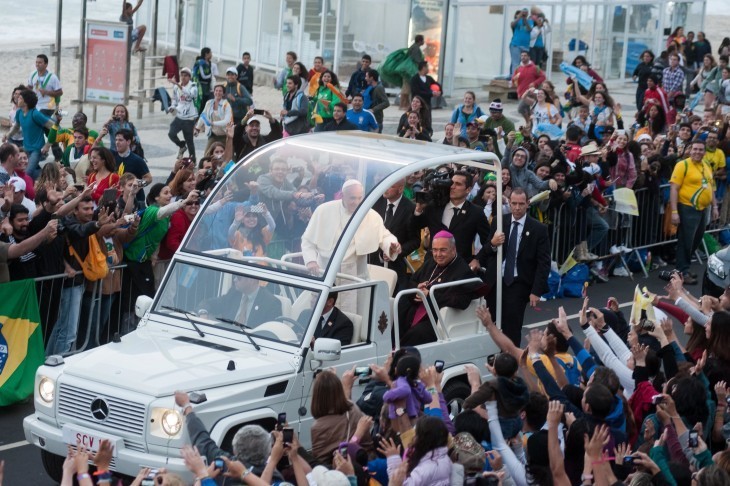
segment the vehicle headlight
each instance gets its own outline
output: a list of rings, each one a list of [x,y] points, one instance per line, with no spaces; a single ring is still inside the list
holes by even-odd
[[[166,434],[170,436],[174,436],[178,434],[182,427],[183,422],[180,413],[175,410],[167,410],[162,413],[161,425],[163,430]]]
[[[41,379],[38,386],[38,394],[42,401],[49,404],[53,402],[55,394],[55,385],[54,381],[49,378],[44,376]]]

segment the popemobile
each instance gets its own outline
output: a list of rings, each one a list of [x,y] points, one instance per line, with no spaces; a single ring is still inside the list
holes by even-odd
[[[142,467],[163,468],[191,479],[179,451],[189,440],[181,410],[175,406],[174,391],[190,391],[195,411],[216,442],[229,451],[234,433],[244,425],[256,423],[271,431],[283,412],[305,447],[309,447],[312,417],[308,410],[314,376],[324,367],[332,368],[341,376],[344,371],[374,363],[382,365],[393,349],[399,347],[398,302],[421,292],[415,288],[395,293],[396,274],[386,267],[368,265],[369,280],[341,271],[345,254],[361,222],[388,187],[412,174],[452,163],[500,172],[499,159],[493,154],[363,132],[351,131],[295,136],[267,144],[236,164],[206,197],[179,250],[175,254],[154,299],[142,295],[134,308],[139,321],[137,329],[106,345],[71,356],[50,356],[35,374],[34,413],[23,420],[26,439],[41,450],[44,467],[51,477],[60,482],[67,446],[79,443],[94,451],[102,439],[109,439],[114,447],[111,470],[134,477]],[[345,180],[355,178],[364,185],[364,198],[342,229],[333,224],[332,230],[342,232],[330,256],[314,273],[303,262],[299,243],[307,222],[294,227],[299,232],[268,244],[264,255],[243,245],[227,224],[241,208],[262,208],[258,192],[248,190],[246,183],[265,173],[274,159],[284,159],[292,169],[290,177],[311,173],[298,167],[313,169],[327,201],[333,199]],[[437,308],[435,296],[445,287],[481,282],[476,278],[433,285],[427,297],[433,305],[425,307],[438,340],[418,346],[424,365],[444,360],[443,391],[452,415],[458,412],[462,401],[471,393],[464,365],[472,363],[487,377],[486,359],[499,351],[474,314],[482,298],[475,298],[467,309]],[[313,338],[328,295],[337,290],[339,302],[352,303],[343,310],[355,328],[349,345],[335,339]],[[239,318],[243,292],[271,300],[246,302],[250,310],[245,323]],[[364,373],[356,382],[352,397],[357,400],[370,377]],[[292,202],[295,214],[306,209]],[[501,185],[497,185],[497,200],[501,200]],[[501,245],[496,268],[501,268]],[[500,296],[501,278],[496,279]]]

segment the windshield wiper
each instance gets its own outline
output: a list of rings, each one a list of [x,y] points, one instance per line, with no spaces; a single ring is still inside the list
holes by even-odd
[[[199,335],[201,337],[205,337],[205,335],[193,320],[190,316],[196,316],[195,314],[179,308],[163,305],[161,308],[182,314],[186,317],[186,318],[191,324]]]
[[[249,327],[237,321],[230,319],[222,317],[214,317],[215,320],[233,325],[239,328],[243,334],[247,337],[256,350],[259,351],[261,347],[253,340],[251,335],[245,330]]]

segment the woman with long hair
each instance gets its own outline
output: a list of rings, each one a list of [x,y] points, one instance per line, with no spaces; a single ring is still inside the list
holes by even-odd
[[[412,139],[413,140],[431,141],[431,139],[427,132],[423,129],[418,112],[410,111],[405,114],[407,119],[408,125],[404,127],[398,134],[399,137]]]
[[[229,123],[233,122],[232,109],[229,102],[225,97],[225,86],[221,85],[215,85],[213,93],[213,97],[207,101],[202,109],[201,114],[194,128],[193,135],[197,136],[201,131],[208,130],[208,139],[205,150],[206,152],[213,143],[225,143],[226,139],[226,129]]]
[[[730,376],[730,312],[722,310],[714,313],[705,327],[707,342],[707,348],[708,354],[707,363],[705,367],[705,372],[712,388],[719,381],[727,381],[727,377]]]
[[[114,156],[109,148],[103,147],[95,147],[90,150],[89,155],[90,167],[93,172],[88,176],[87,185],[97,184],[91,196],[94,202],[98,204],[105,190],[112,188],[116,188],[119,180],[119,176],[116,171],[116,166]]]
[[[408,112],[418,112],[420,122],[423,129],[431,138],[433,134],[431,114],[424,100],[419,95],[414,95],[411,100],[410,109],[401,115],[397,129],[397,133],[400,133],[408,128]]]
[[[651,50],[645,50],[640,56],[641,62],[636,67],[632,75],[633,80],[637,82],[636,101],[637,110],[642,111],[644,94],[648,88],[647,81],[654,69],[654,62],[655,56]]]
[[[173,179],[169,184],[170,191],[172,195],[172,202],[182,199],[185,199],[190,192],[195,189],[196,181],[195,173],[189,167],[178,170]]]
[[[670,35],[667,40],[666,44],[667,48],[674,44],[680,46],[684,44],[687,38],[684,35],[684,27],[678,26]]]
[[[541,124],[550,124],[558,126],[561,124],[562,120],[559,109],[552,103],[552,99],[545,89],[541,88],[538,88],[534,91],[536,99],[535,103],[531,108],[532,114],[531,116],[533,129],[538,127]]]
[[[364,415],[358,407],[347,398],[341,381],[333,371],[326,370],[319,373],[314,381],[312,393],[311,412],[314,421],[311,428],[312,455],[319,463],[328,465],[332,463],[332,454],[341,442],[349,442],[356,433],[359,421]],[[359,445],[365,449],[370,449],[373,445],[369,429],[362,434],[358,435]]]
[[[484,115],[483,111],[481,109],[476,103],[476,94],[472,91],[466,91],[463,99],[463,103],[457,106],[454,110],[451,117],[451,123],[460,123],[462,128],[460,136],[467,137],[466,128],[467,123],[471,122]]]
[[[295,75],[299,77],[301,81],[301,84],[298,89],[303,93],[308,93],[309,89],[309,73],[305,65],[301,62],[295,62],[292,67],[292,75]]]
[[[280,114],[284,131],[284,137],[306,133],[310,131],[310,125],[307,118],[308,99],[305,93],[307,91],[301,89],[301,83],[305,81],[303,77],[293,74],[287,78],[286,83],[287,91],[283,99],[283,105]],[[299,63],[295,63],[294,68],[296,70]]]
[[[237,206],[235,210],[234,220],[228,230],[228,239],[231,247],[241,251],[244,256],[266,256],[266,246],[271,242],[276,226],[276,224],[272,216],[264,204],[253,205],[249,202],[246,202],[241,205]]]
[[[212,50],[208,47],[203,47],[201,51],[200,55],[196,57],[192,72],[192,79],[197,82],[199,86],[198,95],[200,99],[200,108],[201,110],[212,96],[212,85],[213,81],[212,66],[211,62],[212,58]]]
[[[609,166],[609,171],[612,182],[616,188],[626,187],[632,189],[637,177],[637,170],[634,157],[630,150],[627,149],[628,143],[628,137],[624,131],[620,130],[615,132],[612,140],[608,147],[608,152],[606,156],[606,161]]]
[[[405,459],[405,478],[402,482],[403,486],[449,486],[451,482],[451,476],[453,464],[448,454],[448,445],[449,433],[442,419],[430,416],[423,416],[416,422],[415,435]],[[387,460],[389,480],[393,482],[404,461],[394,448],[388,448]]]
[[[330,70],[326,70],[320,77],[319,82],[319,86],[315,94],[310,103],[312,107],[312,118],[316,123],[314,131],[321,131],[327,123],[333,119],[333,115],[334,105],[340,102],[347,104],[348,100],[340,90],[338,78],[335,73]]]
[[[652,140],[658,135],[666,133],[666,115],[660,104],[652,103],[647,112],[642,110],[637,112],[637,122],[641,127],[634,135],[634,140],[638,140],[641,135],[646,134],[650,135]]]
[[[701,66],[694,79],[690,83],[690,87],[692,88],[692,92],[695,93],[699,91],[701,86],[708,77],[717,64],[714,58],[711,54],[707,54],[703,57]]]
[[[112,152],[116,152],[116,146],[115,141],[116,133],[125,128],[133,133],[133,140],[130,149],[133,152],[138,153],[137,148],[140,144],[140,139],[135,126],[129,120],[129,113],[127,107],[122,104],[117,104],[112,111],[112,117],[107,121],[106,126],[109,136],[109,147]]]

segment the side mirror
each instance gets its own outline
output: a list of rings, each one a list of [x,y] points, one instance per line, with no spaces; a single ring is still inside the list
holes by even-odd
[[[341,343],[338,339],[321,338],[315,339],[313,355],[312,359],[323,362],[339,360],[341,355]]]
[[[144,295],[140,295],[137,299],[135,305],[135,315],[139,318],[143,318],[150,308],[154,300],[148,296]]]

